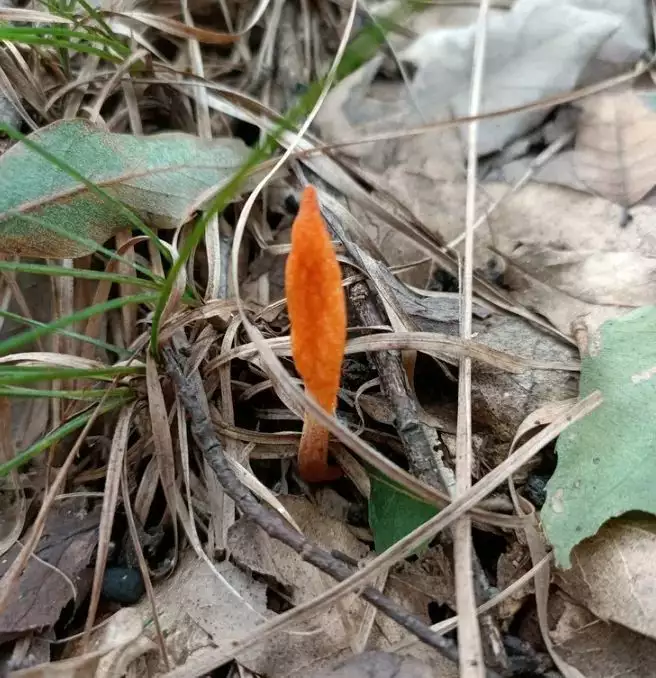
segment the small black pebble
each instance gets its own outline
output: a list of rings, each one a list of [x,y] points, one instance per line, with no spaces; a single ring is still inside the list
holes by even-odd
[[[111,567],[106,570],[103,581],[102,594],[106,599],[123,604],[136,604],[145,593],[145,587],[139,569],[135,568],[117,567]]]

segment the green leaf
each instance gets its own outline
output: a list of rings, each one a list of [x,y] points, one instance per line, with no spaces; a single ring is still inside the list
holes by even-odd
[[[542,521],[547,537],[554,547],[558,566],[570,567],[570,550],[581,541],[595,534],[607,520],[633,510],[656,513],[656,418],[653,413],[656,402],[656,307],[645,307],[632,312],[624,317],[604,323],[598,337],[590,337],[591,355],[582,359],[580,393],[583,397],[598,389],[602,392],[603,402],[595,411],[571,426],[559,437],[556,448],[558,459],[556,471],[547,485],[547,499],[542,511]]]
[[[49,154],[59,159],[115,200],[120,201],[143,219],[159,227],[173,227],[182,223],[201,207],[206,196],[228,182],[248,156],[248,147],[238,139],[203,140],[185,133],[164,133],[147,137],[110,133],[83,120],[58,121],[29,136],[27,140],[37,143]],[[0,250],[13,255],[58,258],[71,258],[90,254],[93,250],[82,242],[62,236],[62,229],[101,244],[131,223],[126,214],[63,168],[22,142],[16,144],[0,158],[0,184],[5,188],[0,194]],[[32,218],[28,223],[21,215]]]
[[[403,488],[375,472],[370,475],[371,491],[368,508],[369,516],[369,523],[374,535],[374,542],[376,551],[381,553],[437,514],[437,509],[433,506],[422,501]]]

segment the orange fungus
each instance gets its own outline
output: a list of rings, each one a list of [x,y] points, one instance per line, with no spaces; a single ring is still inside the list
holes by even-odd
[[[303,192],[298,213],[292,227],[292,244],[285,271],[285,282],[288,310],[291,326],[292,353],[295,365],[304,382],[306,389],[325,410],[332,414],[336,406],[346,339],[346,307],[339,264],[327,229],[321,214],[315,188],[309,185]],[[306,413],[299,452],[299,471],[304,480],[311,482],[330,480],[340,476],[339,469],[328,466],[328,431]]]

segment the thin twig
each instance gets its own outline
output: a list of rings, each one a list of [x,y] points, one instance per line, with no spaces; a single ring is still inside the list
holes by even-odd
[[[127,461],[125,455],[122,461],[121,478],[121,489],[129,533],[131,538],[133,547],[148,599],[151,606],[152,619],[156,637],[162,661],[168,672],[171,666],[156,604],[156,597],[139,538],[135,519],[130,501],[127,468]]]
[[[186,376],[177,355],[169,346],[161,350],[167,372],[177,387],[178,396],[190,418],[191,430],[196,443],[226,492],[235,502],[241,512],[259,526],[270,536],[289,546],[305,560],[337,580],[343,581],[353,574],[353,568],[339,561],[327,551],[317,546],[287,524],[280,516],[259,504],[252,494],[241,484],[230,467],[223,453],[221,443],[207,414],[208,407],[200,376],[197,370]],[[382,593],[371,586],[364,586],[361,596],[421,640],[451,660],[457,662],[458,652],[453,642],[438,635],[416,617],[404,610]],[[489,673],[490,678],[497,674]]]

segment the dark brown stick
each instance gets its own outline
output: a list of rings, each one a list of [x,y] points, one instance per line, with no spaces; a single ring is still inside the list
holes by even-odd
[[[421,480],[434,487],[449,490],[444,485],[436,462],[437,456],[431,446],[425,427],[420,421],[416,401],[410,394],[410,389],[399,351],[375,351],[368,355],[379,376],[381,391],[390,404],[394,415],[394,426],[401,441],[408,460],[411,473]],[[349,299],[361,325],[366,327],[377,326],[385,324],[383,317],[375,305],[369,288],[365,282],[357,282],[349,289]]]
[[[162,352],[168,375],[176,386],[178,395],[190,418],[192,434],[196,443],[226,492],[245,516],[252,520],[270,536],[289,546],[305,560],[337,580],[342,582],[353,573],[353,569],[310,541],[293,529],[277,514],[260,505],[250,491],[240,483],[225,459],[221,444],[208,415],[208,407],[204,390],[197,370],[186,376],[178,354],[170,347],[165,347]],[[416,617],[401,608],[393,601],[372,586],[365,586],[361,593],[362,597],[421,640],[454,662],[458,662],[458,650],[453,642],[437,634]],[[496,673],[488,671],[487,678],[496,678]]]

